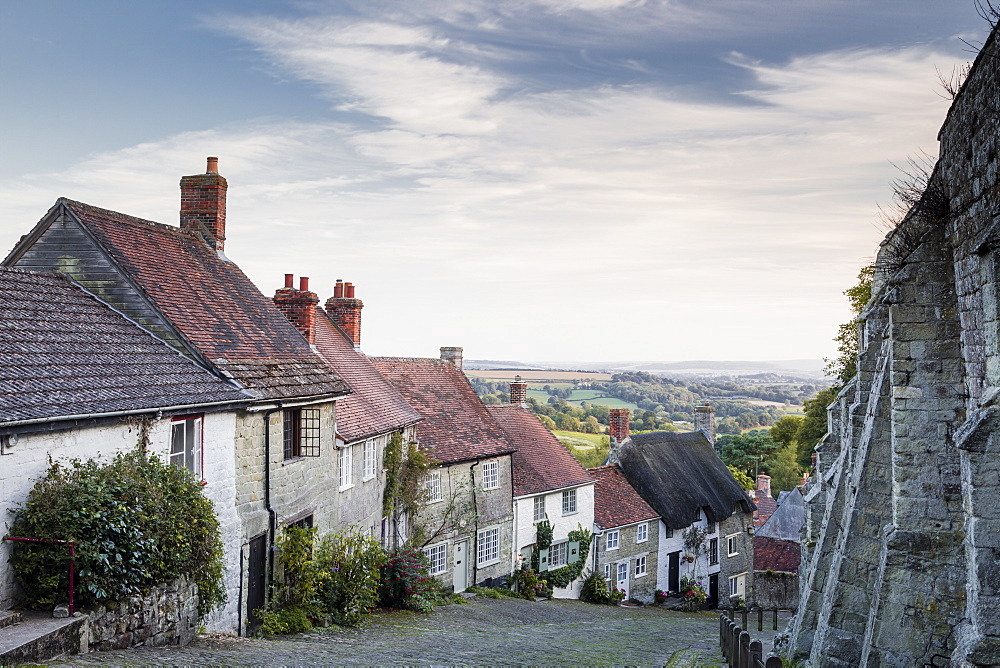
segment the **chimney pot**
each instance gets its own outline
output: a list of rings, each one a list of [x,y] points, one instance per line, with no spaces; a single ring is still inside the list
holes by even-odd
[[[352,282],[348,282],[344,284],[344,298],[355,299],[355,287]]]
[[[338,278],[334,287],[334,298],[343,298],[344,294],[343,293],[343,282]]]
[[[309,278],[304,276],[300,278],[300,285],[299,290],[303,292],[309,292]]]
[[[209,157],[206,173],[181,177],[180,183],[181,194],[180,207],[180,228],[201,239],[212,248],[219,251],[223,251],[226,234],[226,202],[228,185],[226,179],[219,175],[217,169],[217,158]]]
[[[206,173],[218,174],[218,157],[207,157],[207,164]]]
[[[355,298],[353,283],[344,283],[341,279],[337,279],[334,289],[334,295],[326,301],[325,309],[331,318],[350,339],[356,348],[360,345],[362,301]]]
[[[294,274],[285,274],[285,279],[284,288],[293,288],[294,282]]]

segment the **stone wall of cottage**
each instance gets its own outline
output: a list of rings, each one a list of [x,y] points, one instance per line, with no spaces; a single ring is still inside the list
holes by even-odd
[[[592,547],[593,553],[589,559],[598,573],[604,574],[609,583],[609,587],[617,587],[617,567],[620,563],[628,566],[627,590],[630,598],[646,603],[652,603],[657,586],[659,537],[658,520],[649,521],[612,529],[618,531],[618,548],[608,550],[607,531],[597,534]],[[636,576],[636,560],[642,557],[646,558],[646,571],[644,575]],[[640,524],[646,526],[646,540],[638,542],[638,528]]]
[[[133,648],[143,646],[185,645],[192,640],[199,626],[197,585],[182,576],[174,582],[158,586],[146,594],[105,606],[101,606],[88,613],[89,641],[89,651],[102,651]]]
[[[743,576],[744,590],[742,597],[746,603],[755,601],[753,562],[753,545],[752,534],[747,530],[753,527],[752,512],[744,512],[739,506],[730,516],[718,523],[719,541],[719,590],[720,606],[726,606],[732,599],[729,593],[729,578]],[[729,537],[733,538],[735,553],[729,553]]]
[[[872,300],[862,315],[858,374],[831,407],[829,433],[819,447],[816,475],[807,491],[808,513],[804,539],[799,610],[790,631],[796,655],[822,666],[929,665],[983,666],[1000,664],[1000,449],[995,435],[1000,433],[1000,314],[997,307],[997,254],[1000,237],[997,143],[1000,126],[1000,52],[994,32],[953,105],[940,134],[940,158],[923,200],[884,241],[877,258]]]

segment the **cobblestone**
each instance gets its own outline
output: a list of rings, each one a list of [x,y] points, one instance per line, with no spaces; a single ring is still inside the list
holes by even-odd
[[[50,665],[544,665],[620,665],[721,666],[718,642],[718,615],[707,612],[687,614],[660,609],[596,606],[577,601],[555,600],[534,603],[520,600],[475,598],[467,605],[453,605],[436,608],[432,614],[391,613],[373,615],[364,627],[351,629],[331,628],[270,641],[226,636],[199,636],[189,646],[141,649],[124,652],[101,652],[73,657]]]

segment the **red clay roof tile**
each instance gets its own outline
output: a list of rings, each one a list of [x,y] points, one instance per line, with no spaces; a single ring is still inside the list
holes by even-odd
[[[586,469],[597,481],[595,489],[595,523],[603,529],[608,529],[654,519],[659,517],[655,510],[646,502],[630,484],[617,464]]]

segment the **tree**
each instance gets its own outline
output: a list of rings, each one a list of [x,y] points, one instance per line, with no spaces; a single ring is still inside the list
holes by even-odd
[[[854,318],[847,323],[840,325],[837,336],[833,339],[838,345],[838,356],[832,359],[826,358],[827,365],[824,371],[830,376],[837,378],[841,384],[845,384],[855,376],[857,371],[856,365],[858,352],[858,318],[871,297],[872,281],[874,274],[874,263],[862,268],[858,275],[858,283],[843,292],[848,298]]]
[[[767,470],[767,458],[777,449],[777,445],[766,430],[760,430],[740,435],[734,435],[721,438],[722,446],[721,458],[725,464],[743,472],[748,476],[754,479],[759,468]]]
[[[803,418],[799,416],[784,416],[778,420],[770,430],[770,434],[773,440],[783,446],[787,446],[793,443]]]
[[[734,478],[744,490],[753,491],[756,487],[755,481],[742,471],[729,465],[729,469]]]
[[[820,392],[814,399],[804,402],[805,415],[796,433],[795,439],[798,450],[798,464],[803,469],[809,469],[812,464],[812,454],[815,447],[827,432],[827,417],[826,408],[835,401],[840,390],[840,387],[832,387]]]

